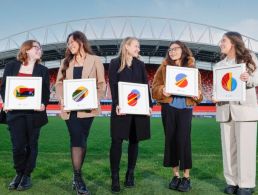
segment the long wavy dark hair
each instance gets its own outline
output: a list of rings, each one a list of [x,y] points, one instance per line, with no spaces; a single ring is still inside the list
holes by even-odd
[[[175,44],[179,45],[182,51],[181,58],[181,66],[184,67],[189,67],[188,61],[190,57],[194,58],[192,53],[190,49],[182,42],[178,40],[174,41],[173,41],[169,44],[169,48],[171,47],[171,45]],[[172,60],[169,55],[169,50],[168,50],[166,54],[165,61],[168,64],[174,66],[176,66],[175,60]],[[195,64],[191,64],[190,67],[195,67]]]
[[[235,48],[236,62],[239,63],[245,63],[246,65],[247,71],[250,73],[254,72],[256,68],[256,65],[252,58],[250,50],[246,48],[243,40],[241,34],[237,32],[236,32],[231,31],[227,32],[223,35],[225,36],[229,39],[234,46]],[[226,54],[222,54],[221,58],[223,59],[227,56]]]
[[[76,41],[79,45],[79,52],[81,49],[82,46],[86,54],[94,54],[92,50],[89,42],[86,37],[84,33],[80,31],[75,31],[71,33],[70,33],[67,38],[66,43],[68,43],[70,37],[73,37],[74,41]],[[66,71],[69,67],[70,60],[71,61],[74,57],[74,53],[73,55],[68,47],[67,46],[65,53],[65,59],[64,57],[63,67],[61,71],[63,77],[59,80],[64,80],[66,77]]]

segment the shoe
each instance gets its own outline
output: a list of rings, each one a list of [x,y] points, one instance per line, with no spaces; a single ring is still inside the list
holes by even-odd
[[[30,176],[24,175],[23,176],[17,188],[18,191],[23,191],[28,189],[31,188],[32,185]]]
[[[251,195],[253,190],[250,188],[238,188],[237,191],[237,193],[235,194],[240,195]]]
[[[231,185],[227,185],[224,190],[224,193],[229,194],[236,194],[239,187],[236,185],[237,186]]]
[[[177,190],[179,185],[181,181],[182,180],[178,177],[180,176],[174,176],[169,184],[169,189],[176,190]]]
[[[9,185],[8,188],[9,190],[13,190],[17,188],[21,180],[23,175],[21,174],[17,174],[13,179]]]
[[[112,179],[111,189],[112,193],[119,193],[121,189],[120,188],[119,174],[117,171],[116,173],[112,173],[111,179]]]
[[[130,187],[134,187],[135,186],[134,179],[134,169],[129,169],[126,174],[125,181],[124,183],[125,187],[130,188]]]
[[[73,185],[73,189],[76,190],[77,194],[78,195],[90,195],[90,191],[88,190],[84,181],[83,180],[81,175],[81,171],[74,171]]]
[[[181,180],[180,184],[178,186],[177,190],[183,192],[187,192],[191,190],[191,185],[190,178],[183,177]]]

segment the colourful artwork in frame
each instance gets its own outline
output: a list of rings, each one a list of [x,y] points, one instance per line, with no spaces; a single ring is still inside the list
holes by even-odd
[[[87,79],[78,79],[64,80],[63,84],[64,102],[64,110],[67,111],[86,110],[90,110],[98,108],[98,100],[97,96],[96,79],[94,78],[91,78]]]
[[[213,98],[218,101],[245,101],[246,95],[246,87],[245,82],[241,81],[240,78],[240,74],[244,72],[246,67],[244,63],[240,64],[226,65],[228,64],[216,65],[213,69]]]
[[[148,91],[149,89],[147,84],[132,83],[126,82],[118,82],[118,88],[119,102],[120,112],[126,114],[149,115],[149,93]]]
[[[173,95],[184,96],[198,96],[198,69],[194,68],[183,67],[173,66],[167,65],[166,70],[166,76],[165,91]]]
[[[42,83],[42,77],[22,77],[8,76],[6,79],[6,84],[5,99],[4,101],[5,105],[5,109],[12,110],[35,110],[40,109],[41,105]]]

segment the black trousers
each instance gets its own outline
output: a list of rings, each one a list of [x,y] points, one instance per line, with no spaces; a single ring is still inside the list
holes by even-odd
[[[192,113],[192,109],[179,109],[169,106],[169,104],[162,104],[162,110],[161,110],[163,126],[164,126],[165,138],[164,160],[163,165],[166,167],[175,167],[179,166],[180,170],[188,169],[192,169],[192,163],[191,140],[191,129]]]
[[[29,115],[23,115],[25,116],[20,116],[11,121],[8,125],[9,125],[10,133],[12,144],[13,159],[14,165],[14,169],[16,170],[17,174],[24,174],[29,176],[32,172],[33,170],[36,166],[36,161],[38,153],[38,140],[40,133],[40,128],[33,128],[32,125],[32,117]]]
[[[138,155],[138,145],[139,141],[137,140],[135,127],[134,124],[134,120],[132,120],[129,137],[128,154],[128,171],[129,169],[133,169],[135,168]],[[110,151],[110,162],[111,172],[113,173],[117,173],[119,172],[121,156],[122,154],[122,147],[123,139],[116,138],[112,138],[112,141]]]

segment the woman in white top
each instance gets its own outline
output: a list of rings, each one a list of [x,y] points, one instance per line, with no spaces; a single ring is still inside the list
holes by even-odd
[[[246,48],[241,35],[236,32],[226,32],[221,41],[220,46],[223,60],[216,64],[216,66],[222,66],[242,63],[246,63],[246,71],[239,76],[241,80],[246,83],[246,101],[218,102],[214,100],[217,104],[216,120],[220,122],[222,145],[223,161],[224,175],[227,185],[224,191],[227,194],[249,195],[252,193],[255,186],[256,178],[256,141],[257,131],[258,109],[255,87],[258,86],[258,73],[257,66],[258,64],[256,56]]]

